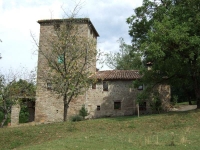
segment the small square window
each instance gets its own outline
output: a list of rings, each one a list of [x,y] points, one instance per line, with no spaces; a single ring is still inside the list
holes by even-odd
[[[108,82],[107,81],[103,81],[103,91],[108,91]]]
[[[138,90],[143,90],[143,85],[142,85],[138,87]]]
[[[121,102],[114,102],[114,109],[119,110],[121,109]]]
[[[97,105],[97,111],[100,111],[100,105]]]
[[[96,83],[92,83],[92,89],[96,89]]]
[[[140,102],[139,105],[139,110],[142,111],[146,111],[146,102]]]
[[[52,84],[51,83],[47,83],[47,90],[52,90]]]

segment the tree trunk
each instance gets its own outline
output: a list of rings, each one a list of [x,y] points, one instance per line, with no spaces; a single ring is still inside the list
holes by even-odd
[[[1,123],[1,126],[0,127],[3,128],[4,124],[6,121],[8,117],[8,113],[6,112],[4,112],[4,118]]]
[[[193,75],[195,76],[193,76],[194,86],[195,95],[196,97],[197,109],[200,109],[200,88],[198,82],[199,84],[198,80],[198,76]]]
[[[197,109],[200,109],[200,89],[195,89],[196,101],[197,105]]]
[[[64,122],[67,121],[67,117],[68,107],[69,107],[66,101],[64,103],[64,121],[63,119]]]
[[[68,107],[67,96],[67,94],[65,93],[63,97],[64,107],[64,113],[63,120],[64,122],[67,121],[67,114],[69,105]]]
[[[197,109],[200,109],[200,98],[198,96],[197,101]]]
[[[189,105],[192,105],[191,97],[188,98]]]

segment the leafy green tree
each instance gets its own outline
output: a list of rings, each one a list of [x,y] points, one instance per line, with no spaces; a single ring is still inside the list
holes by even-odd
[[[113,69],[122,70],[130,70],[137,69],[141,68],[142,64],[141,57],[140,52],[139,54],[136,50],[135,52],[132,46],[125,43],[123,38],[120,38],[118,42],[120,43],[119,50],[119,52],[115,53],[110,53],[106,55],[106,62],[107,66],[108,66]]]
[[[9,115],[11,110],[12,105],[17,104],[15,103],[20,103],[23,98],[31,97],[31,98],[35,97],[35,86],[34,84],[29,82],[25,80],[19,79],[21,80],[16,81],[16,79],[10,80],[6,80],[5,76],[1,75],[0,78],[0,110],[3,114],[4,115],[2,121],[1,119],[1,123],[0,127],[3,127],[4,124],[8,118]]]
[[[148,84],[149,86],[154,87],[159,84],[164,84],[177,85],[181,87],[190,84],[193,88],[197,101],[197,108],[200,108],[200,59],[199,55],[200,51],[200,7],[200,0],[155,0],[157,1],[144,0],[142,6],[135,9],[135,14],[127,19],[127,21],[130,26],[129,34],[132,36],[132,42],[133,46],[138,48],[143,55],[145,62],[149,62],[153,63],[151,71],[142,70],[143,77],[141,81]]]

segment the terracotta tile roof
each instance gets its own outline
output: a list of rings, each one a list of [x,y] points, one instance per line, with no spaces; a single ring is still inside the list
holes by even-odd
[[[140,75],[138,70],[108,70],[104,71],[100,71],[96,72],[95,76],[97,79],[108,80],[132,80],[136,79],[141,78],[141,75]]]

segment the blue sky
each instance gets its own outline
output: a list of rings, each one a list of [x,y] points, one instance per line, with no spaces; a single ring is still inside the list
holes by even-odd
[[[39,25],[36,20],[55,18],[63,18],[63,12],[61,6],[67,13],[74,8],[76,2],[80,1],[66,0],[0,0],[0,38],[2,41],[0,44],[0,51],[2,58],[0,61],[0,71],[5,72],[10,68],[14,70],[20,70],[20,68],[24,67],[30,70],[34,69],[37,65],[37,57],[36,48],[30,35],[30,32],[34,33],[35,36],[38,40],[39,36]],[[130,43],[131,39],[128,34],[128,26],[126,22],[126,18],[132,15],[134,11],[132,10],[135,8],[142,5],[142,0],[87,0],[81,1],[82,5],[82,8],[79,13],[79,17],[89,17],[98,32],[100,36],[98,39],[97,48],[105,53],[110,52],[117,52],[119,49],[119,45],[117,41],[120,37],[123,37],[127,43]],[[101,70],[109,69],[108,67],[104,66]]]

